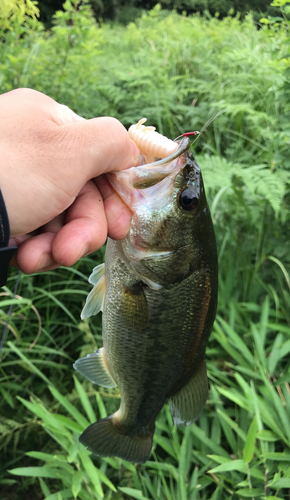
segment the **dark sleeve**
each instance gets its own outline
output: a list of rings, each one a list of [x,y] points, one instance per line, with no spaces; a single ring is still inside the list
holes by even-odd
[[[10,234],[9,222],[7,213],[2,193],[0,188],[0,288],[6,284],[7,280],[8,269],[9,263],[17,249],[17,246],[9,247],[8,246]]]

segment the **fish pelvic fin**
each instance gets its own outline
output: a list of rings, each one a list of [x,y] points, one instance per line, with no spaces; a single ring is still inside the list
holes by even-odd
[[[88,318],[99,313],[103,308],[106,290],[105,265],[106,264],[101,264],[95,268],[89,278],[89,282],[95,286],[90,292],[86,300],[86,302],[81,314],[81,319]]]
[[[174,425],[179,426],[190,425],[193,421],[197,419],[201,413],[208,397],[208,384],[206,364],[205,360],[203,360],[196,371],[186,384],[170,399],[170,409]]]
[[[122,432],[116,424],[118,418],[117,413],[100,420],[95,423],[90,425],[82,434],[79,439],[81,443],[94,453],[101,457],[118,457],[133,463],[145,463],[148,459],[151,451],[153,440],[153,436],[155,428],[147,433],[149,434],[133,436]]]
[[[116,384],[109,372],[106,365],[103,348],[102,348],[84,357],[79,359],[74,363],[73,367],[80,373],[89,380],[94,383],[107,388],[112,388],[116,387]]]

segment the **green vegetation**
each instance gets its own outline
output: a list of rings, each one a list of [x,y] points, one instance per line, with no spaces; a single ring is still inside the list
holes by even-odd
[[[86,452],[78,442],[79,433],[91,422],[112,412],[118,405],[118,391],[96,387],[73,372],[72,362],[101,345],[101,322],[99,317],[81,323],[80,314],[88,289],[87,276],[103,258],[104,249],[73,266],[33,276],[22,276],[0,365],[0,433],[0,478],[1,500],[39,499],[54,500],[64,499],[215,500],[253,498],[274,500],[288,498],[290,489],[290,288],[289,195],[290,173],[289,149],[290,133],[289,25],[287,20],[270,22],[257,32],[251,18],[204,19],[198,16],[185,17],[155,9],[127,27],[112,25],[97,26],[88,6],[78,10],[67,0],[64,12],[57,12],[53,29],[47,33],[38,21],[27,17],[21,25],[16,19],[0,33],[0,93],[25,85],[44,92],[87,118],[105,114],[117,117],[127,126],[145,116],[160,132],[173,138],[186,131],[199,129],[218,111],[224,111],[208,128],[196,144],[197,158],[203,172],[217,237],[220,269],[218,316],[207,348],[207,361],[210,383],[210,396],[203,413],[196,423],[182,430],[173,427],[168,407],[164,408],[158,418],[152,456],[147,464],[137,466],[118,459],[99,459]],[[7,286],[3,289],[0,306],[0,324],[5,322],[17,273],[12,271]],[[286,2],[276,0],[282,6],[287,16]]]
[[[222,18],[230,14],[239,15],[242,19],[250,10],[252,13],[256,22],[258,22],[262,15],[269,16],[274,16],[279,15],[279,9],[271,4],[271,0],[162,0],[160,3],[155,0],[89,0],[89,3],[97,20],[113,20],[121,22],[125,24],[140,16],[144,10],[152,9],[157,3],[161,4],[162,8],[171,10],[176,9],[179,13],[186,12],[187,14],[200,13],[206,16],[215,16]],[[52,17],[55,11],[61,9],[65,0],[39,0],[40,18],[45,24],[50,25]],[[15,0],[4,0],[10,2]]]

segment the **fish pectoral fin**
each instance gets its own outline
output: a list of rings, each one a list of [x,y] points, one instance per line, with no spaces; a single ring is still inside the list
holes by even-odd
[[[195,420],[196,420],[201,413],[208,397],[208,384],[206,364],[205,360],[203,360],[194,374],[189,380],[170,400],[170,409],[174,424],[177,426],[190,425]]]
[[[137,330],[142,330],[146,327],[148,319],[148,314],[146,297],[144,291],[142,283],[141,282],[129,287],[124,287],[122,295],[120,309],[120,313],[128,326],[133,328]]]
[[[98,274],[100,276],[93,289],[92,289],[87,297],[86,302],[81,314],[81,319],[85,319],[97,314],[104,309],[103,307],[106,290],[106,280],[104,272],[100,275],[100,271],[99,269]],[[89,279],[92,284],[97,277],[97,272],[94,271]]]
[[[93,285],[96,285],[99,280],[105,273],[105,264],[103,263],[94,268],[93,271],[89,277],[88,282]]]
[[[94,383],[107,388],[113,388],[117,386],[115,382],[108,371],[104,359],[104,355],[103,348],[100,349],[90,354],[85,357],[79,359],[74,363],[73,367],[80,373],[89,380]]]

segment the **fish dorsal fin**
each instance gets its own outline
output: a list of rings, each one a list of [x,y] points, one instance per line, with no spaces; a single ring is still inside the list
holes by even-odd
[[[80,373],[90,381],[103,387],[110,388],[116,387],[116,384],[109,373],[104,360],[104,355],[103,348],[100,349],[90,354],[85,357],[79,359],[74,363],[73,367]]]
[[[88,282],[93,285],[96,285],[99,280],[105,273],[105,264],[103,263],[94,268],[93,271],[89,277]]]
[[[208,383],[205,359],[199,365],[197,370],[189,380],[170,400],[170,409],[174,424],[177,426],[188,425],[198,418],[198,417],[202,411],[208,396]]]
[[[81,314],[81,319],[85,319],[97,314],[103,310],[103,306],[104,302],[106,289],[105,266],[106,265],[102,264],[96,267],[90,277],[89,282],[94,285],[94,287],[89,294],[86,300],[86,302]]]

